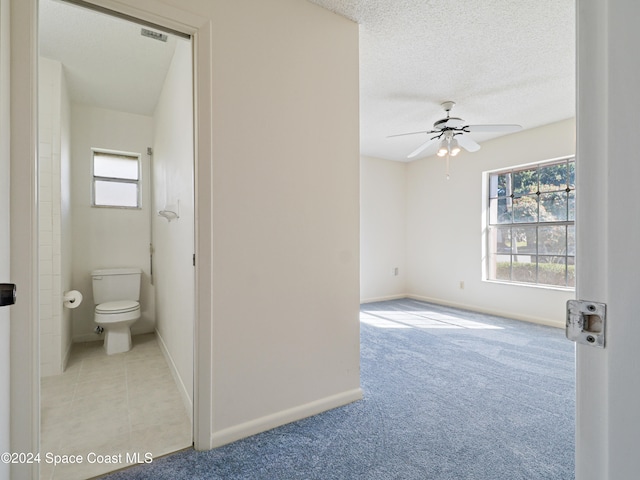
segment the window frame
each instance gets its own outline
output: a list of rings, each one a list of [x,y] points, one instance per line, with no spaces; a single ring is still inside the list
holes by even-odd
[[[91,207],[96,208],[109,208],[135,210],[142,210],[142,155],[139,153],[97,148],[91,148]],[[101,204],[96,203],[96,181],[105,182],[110,182],[122,184],[136,184],[136,206]],[[101,155],[119,157],[127,157],[137,162],[137,179],[130,179],[118,177],[106,177],[95,174],[95,159],[96,155]]]
[[[483,172],[483,230],[484,234],[483,271],[483,281],[540,288],[570,291],[575,291],[575,237],[576,233],[575,224],[575,197],[576,193],[575,176],[576,155],[568,155],[562,157]],[[494,237],[501,227],[511,233],[517,228],[523,229],[528,228],[535,228],[535,251],[526,252],[525,255],[535,256],[535,282],[515,280],[513,271],[514,257],[518,255],[512,248],[510,252],[499,252],[494,246]],[[540,199],[542,194],[562,192],[562,189],[541,191],[539,173],[542,168],[555,165],[564,164],[569,168],[569,163],[573,163],[573,183],[571,176],[571,170],[567,169],[567,187],[563,190],[567,193],[566,201],[567,214],[565,220],[540,220]],[[493,196],[491,185],[493,177],[504,174],[512,174],[512,181],[515,173],[536,169],[537,183],[537,191],[517,194],[513,191],[508,195],[501,198],[512,198],[510,222],[492,222],[492,200],[498,200],[501,195]],[[563,257],[565,269],[564,275],[565,279],[564,285],[540,283],[540,259],[545,257]],[[546,227],[564,227],[565,253],[548,253],[540,250],[540,231]],[[537,196],[537,209],[535,221],[516,221],[513,200],[527,196]],[[491,278],[492,264],[497,265],[499,256],[509,256],[509,279],[499,278]],[[573,275],[569,273],[572,266],[574,270]],[[573,248],[571,254],[569,247],[570,243]],[[569,284],[572,277],[574,285]]]

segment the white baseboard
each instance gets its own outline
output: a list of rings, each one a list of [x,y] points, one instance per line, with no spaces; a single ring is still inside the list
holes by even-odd
[[[409,298],[407,294],[395,294],[397,295],[393,295],[378,297],[374,297],[360,300],[360,304],[372,303],[377,302],[385,301],[394,300],[405,298]]]
[[[523,315],[507,311],[503,311],[498,309],[491,309],[481,308],[475,305],[471,305],[455,302],[446,301],[441,299],[417,295],[409,294],[404,298],[406,298],[447,306],[473,311],[486,314],[499,316],[512,319],[548,326],[559,328],[565,328],[565,323],[551,320],[545,318]]]
[[[163,339],[157,329],[155,332],[161,350],[166,360],[183,402],[186,411],[192,424],[193,422],[193,405],[190,393],[185,386],[174,362]]]
[[[62,360],[62,370],[63,372],[67,369],[68,361],[70,356],[73,343],[74,342],[70,341],[64,354]]]
[[[74,336],[73,335],[72,342],[73,343],[81,343],[99,341],[104,341],[104,334],[86,333],[87,334],[82,334]]]
[[[212,434],[211,443],[214,448],[269,430],[276,427],[312,416],[337,407],[343,406],[363,398],[363,394],[362,389],[358,388],[353,390],[348,391],[295,407],[215,432]]]
[[[99,341],[103,341],[105,335],[104,333],[98,334],[91,332],[92,333],[87,333],[76,335],[72,337],[72,343],[79,343]],[[132,330],[131,332],[132,336],[140,335],[150,333],[154,333],[155,331],[152,327],[152,329]]]

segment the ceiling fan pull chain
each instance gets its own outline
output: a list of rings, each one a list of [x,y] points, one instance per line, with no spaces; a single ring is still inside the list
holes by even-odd
[[[446,158],[446,179],[448,180],[450,179],[449,170],[449,165],[450,155],[451,154],[447,153]]]

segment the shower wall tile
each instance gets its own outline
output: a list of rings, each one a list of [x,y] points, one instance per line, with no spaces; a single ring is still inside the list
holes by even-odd
[[[62,67],[59,62],[41,58],[39,64],[39,214],[40,324],[40,340],[41,376],[59,375],[63,370],[63,361],[69,348],[63,334],[70,337],[68,329],[63,327],[64,315],[62,303],[62,296],[64,285],[61,279],[62,269],[62,216],[61,207],[62,197],[61,186],[62,182],[61,173],[62,145],[67,141],[63,136],[69,134],[68,126],[65,126],[65,103],[69,101],[65,89]]]

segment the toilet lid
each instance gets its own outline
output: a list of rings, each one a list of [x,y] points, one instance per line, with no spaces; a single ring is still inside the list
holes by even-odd
[[[124,313],[133,311],[139,308],[139,302],[135,301],[127,300],[123,300],[121,301],[117,301],[107,302],[97,305],[95,309],[96,313],[105,313],[109,314],[118,313]]]

